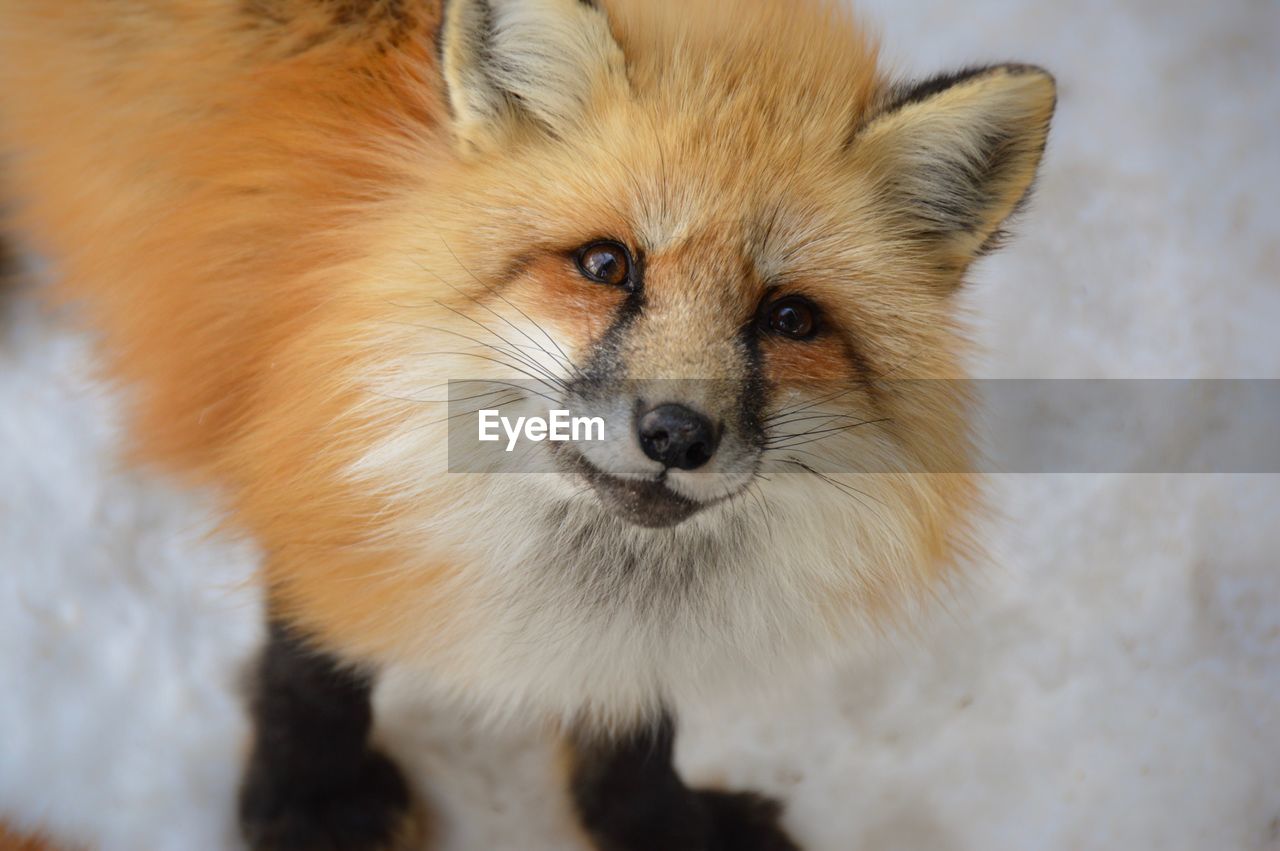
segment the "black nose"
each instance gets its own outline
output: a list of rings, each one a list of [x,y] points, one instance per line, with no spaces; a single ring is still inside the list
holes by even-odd
[[[662,463],[665,467],[692,470],[705,464],[712,456],[717,446],[717,436],[711,423],[706,417],[687,407],[677,404],[665,404],[648,411],[638,420],[638,434],[640,445],[647,456]]]

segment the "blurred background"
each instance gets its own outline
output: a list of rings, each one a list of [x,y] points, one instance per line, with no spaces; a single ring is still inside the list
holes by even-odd
[[[678,760],[691,781],[751,786],[786,798],[791,831],[811,851],[1079,849],[1280,849],[1280,475],[996,475],[989,562],[919,630],[853,656],[844,667],[764,704],[734,698],[689,714]],[[966,297],[981,347],[979,376],[1028,378],[1280,378],[1280,5],[1272,0],[1085,0],[1068,4],[1051,0],[863,0],[858,7],[881,34],[890,66],[912,77],[992,59],[1035,61],[1057,74],[1061,99],[1037,194],[1011,245],[975,268]],[[260,634],[252,547],[213,534],[216,517],[199,497],[123,467],[118,456],[117,398],[92,380],[89,343],[39,306],[30,287],[0,295],[0,821],[103,849],[236,849],[232,800],[247,733],[237,683]],[[483,730],[447,708],[412,698],[392,680],[381,695],[382,735],[412,772],[437,816],[437,847],[451,851],[580,849],[548,745],[527,730]]]

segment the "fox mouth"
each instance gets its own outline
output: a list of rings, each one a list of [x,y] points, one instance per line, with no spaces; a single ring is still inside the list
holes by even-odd
[[[582,477],[593,489],[603,504],[610,508],[621,518],[636,525],[651,528],[662,528],[678,525],[711,503],[694,500],[674,492],[664,482],[661,477],[640,479],[621,478],[602,471],[577,452],[560,453],[562,461],[570,471]]]

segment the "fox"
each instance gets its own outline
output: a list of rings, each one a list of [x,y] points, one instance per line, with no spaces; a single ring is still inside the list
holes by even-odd
[[[130,459],[216,496],[228,529],[257,543],[268,624],[245,706],[252,726],[235,818],[249,849],[352,851],[420,847],[429,820],[397,764],[374,740],[370,693],[387,670],[405,670],[487,719],[534,719],[563,743],[565,785],[586,838],[601,851],[778,851],[798,848],[777,800],[748,790],[691,788],[672,765],[680,707],[730,688],[765,688],[793,666],[833,659],[904,618],[964,575],[982,502],[965,374],[970,345],[957,295],[972,263],[998,246],[1038,172],[1056,102],[1055,78],[1033,64],[990,64],[908,81],[882,68],[876,40],[850,8],[825,0],[0,0],[0,148],[5,236],[40,261],[50,300],[67,305],[95,342],[101,373],[125,398]],[[592,413],[608,435],[524,443],[531,466],[512,468],[460,428],[488,406]]]

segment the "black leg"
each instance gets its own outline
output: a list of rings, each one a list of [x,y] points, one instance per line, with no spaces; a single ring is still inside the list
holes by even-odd
[[[664,717],[655,724],[625,737],[606,739],[585,732],[571,735],[571,793],[583,825],[601,851],[799,851],[777,823],[782,809],[776,801],[751,793],[690,790],[679,777],[672,762],[675,728],[671,717]]]
[[[256,739],[240,795],[240,822],[244,837],[252,851],[377,851],[403,848],[415,834],[410,792],[397,766],[369,746],[368,738],[372,722],[370,677],[309,646],[280,623],[272,623],[257,675],[252,711]]]

